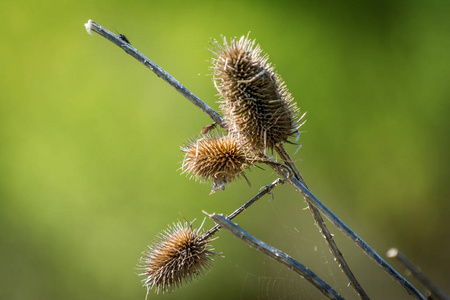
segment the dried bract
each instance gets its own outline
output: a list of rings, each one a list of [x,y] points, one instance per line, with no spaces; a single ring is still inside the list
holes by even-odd
[[[301,125],[298,116],[298,110],[292,97],[281,78],[274,70],[273,66],[268,61],[268,55],[263,55],[260,46],[243,35],[239,40],[235,38],[228,43],[225,37],[221,46],[216,40],[213,51],[217,57],[213,59],[214,77],[215,85],[221,97],[221,108],[230,126],[230,131],[244,144],[248,147],[255,150],[273,149],[278,143],[286,142],[288,138],[296,133]]]
[[[152,288],[156,288],[156,293],[163,292],[168,292],[193,279],[201,275],[204,271],[208,269],[213,261],[212,257],[216,255],[209,244],[209,240],[202,237],[198,230],[193,230],[191,224],[187,222],[184,223],[178,222],[160,234],[152,245],[150,245],[148,250],[144,252],[141,258],[139,267],[143,272],[138,275],[146,277],[142,280],[147,290],[147,294]]]
[[[247,167],[253,165],[252,161],[238,142],[231,135],[223,136],[206,135],[206,136],[191,141],[181,149],[185,154],[182,166],[183,173],[189,173],[193,177],[201,181],[207,181],[212,180],[213,184],[213,189],[211,193],[216,191],[225,189],[225,185],[230,182],[241,176],[245,176],[243,171]]]

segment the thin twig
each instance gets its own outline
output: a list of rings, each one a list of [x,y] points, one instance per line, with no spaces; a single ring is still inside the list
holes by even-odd
[[[338,228],[354,242],[365,253],[375,262],[385,270],[393,279],[399,283],[406,289],[408,293],[419,299],[425,300],[426,298],[410,283],[400,274],[393,268],[377,253],[363,240],[352,230],[331,211],[313,194],[296,178],[290,178],[289,181],[291,185],[305,197],[311,201],[310,203],[318,209]]]
[[[266,194],[270,193],[272,189],[281,184],[285,183],[287,179],[281,179],[279,178],[270,184],[266,186],[256,195],[251,199],[244,204],[227,217],[230,221],[231,220],[237,216],[259,199]],[[208,238],[213,235],[220,229],[220,225],[215,225],[215,226],[203,234],[203,238],[207,239]]]
[[[327,227],[318,209],[312,205],[310,199],[306,198],[305,199],[311,211],[316,224],[319,228],[325,239],[329,247],[329,249],[338,265],[341,269],[344,274],[348,279],[351,285],[361,299],[365,300],[370,299],[366,293],[357,280],[347,263],[339,249]],[[290,167],[296,178],[306,186],[306,184],[301,174],[296,167],[289,155],[281,144],[276,147],[277,154],[279,154],[284,163]]]
[[[419,267],[418,267],[412,262],[402,253],[395,248],[388,249],[387,256],[390,258],[395,258],[418,280],[427,288],[433,297],[437,297],[439,299],[446,300],[450,300],[450,297],[443,292],[442,290],[432,283],[430,279],[427,277],[425,275]]]
[[[344,299],[325,282],[309,269],[283,252],[267,244],[251,235],[240,227],[222,215],[218,214],[208,214],[203,212],[219,226],[231,232],[236,237],[240,239],[252,247],[273,259],[285,265],[289,268],[298,273],[316,287],[319,291],[330,299]]]
[[[87,32],[91,34],[91,30],[106,38],[121,48],[127,53],[144,65],[174,88],[186,98],[205,113],[219,125],[224,128],[226,128],[226,123],[221,116],[178,81],[163,69],[149,59],[135,48],[125,41],[118,35],[116,35],[93,21],[89,20],[85,25]]]
[[[154,72],[157,76],[162,78],[171,85],[196,106],[198,107],[214,121],[223,128],[227,127],[225,120],[216,112],[182,85],[165,71],[120,38],[91,20],[84,25],[89,33],[93,31],[113,42],[144,65]],[[327,218],[356,244],[371,258],[391,276],[396,281],[405,288],[407,292],[419,299],[426,300],[426,298],[411,284],[385,261],[365,242],[358,236],[319,200],[296,178],[290,178],[289,183],[304,196],[311,200],[311,204],[322,212]]]

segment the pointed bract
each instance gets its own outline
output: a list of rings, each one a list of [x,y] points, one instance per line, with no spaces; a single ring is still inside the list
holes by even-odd
[[[207,181],[212,180],[213,184],[213,188],[212,193],[216,191],[225,189],[226,184],[244,175],[244,169],[252,165],[252,161],[248,156],[240,144],[230,135],[223,136],[213,135],[208,135],[191,141],[181,149],[185,154],[182,166],[183,173],[189,173],[193,177],[201,181]]]
[[[268,61],[268,55],[263,55],[260,47],[243,35],[240,39],[232,38],[229,44],[225,37],[222,45],[215,41],[213,52],[218,56],[213,59],[214,77],[215,85],[222,99],[221,108],[230,126],[229,130],[238,140],[251,149],[258,150],[272,149],[276,145],[287,141],[289,137],[297,133],[302,117],[298,119],[298,110],[292,97],[281,78]]]
[[[141,258],[139,267],[143,272],[138,275],[146,277],[142,280],[147,290],[147,294],[153,287],[157,293],[162,292],[168,292],[193,279],[199,276],[211,266],[213,259],[212,257],[216,255],[210,245],[208,244],[209,240],[202,237],[198,230],[193,230],[190,223],[186,222],[184,223],[178,222],[160,234],[152,245],[150,245],[148,250],[144,252]]]

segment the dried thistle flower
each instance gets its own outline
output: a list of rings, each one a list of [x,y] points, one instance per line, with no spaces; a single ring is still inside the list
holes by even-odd
[[[147,295],[152,288],[156,287],[156,293],[162,292],[165,293],[177,288],[184,283],[189,282],[201,275],[211,266],[213,260],[213,256],[217,255],[208,243],[212,240],[205,238],[200,234],[200,229],[196,230],[192,229],[192,223],[184,222],[185,223],[178,222],[164,231],[160,233],[155,241],[152,245],[148,246],[148,250],[144,252],[141,258],[139,268],[143,271],[139,276],[146,276],[142,281],[147,289]]]
[[[229,44],[224,36],[222,46],[216,40],[212,51],[217,57],[213,59],[214,77],[214,83],[222,99],[221,108],[230,126],[230,131],[236,135],[238,139],[250,148],[256,150],[273,149],[275,145],[287,141],[289,137],[295,134],[301,125],[300,120],[304,117],[298,118],[298,110],[292,97],[281,78],[274,70],[273,66],[268,61],[268,54],[263,54],[259,45],[255,45],[255,40],[251,41],[248,37],[242,36],[239,40],[233,37]]]
[[[225,185],[230,182],[241,176],[245,177],[243,170],[247,167],[253,165],[252,161],[239,143],[230,135],[224,136],[206,135],[204,137],[192,140],[180,150],[186,153],[182,165],[183,173],[190,173],[192,177],[201,181],[205,181],[212,180],[213,186],[211,193],[221,189],[225,189]]]

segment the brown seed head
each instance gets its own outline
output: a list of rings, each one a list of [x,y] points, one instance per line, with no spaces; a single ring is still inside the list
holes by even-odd
[[[255,40],[251,41],[248,37],[242,36],[239,40],[234,38],[228,43],[225,37],[221,46],[216,40],[214,52],[217,57],[213,59],[214,77],[215,85],[222,99],[221,108],[230,126],[230,131],[248,147],[257,150],[272,149],[277,144],[287,141],[289,137],[296,133],[301,125],[298,116],[298,110],[292,97],[281,78],[274,70],[273,66],[268,61],[268,55],[263,55],[259,45],[255,45]]]
[[[207,135],[201,138],[193,140],[181,149],[185,154],[182,166],[183,173],[190,173],[192,177],[202,181],[213,180],[213,189],[211,193],[225,188],[226,183],[233,181],[241,175],[245,177],[243,170],[247,167],[253,164],[251,160],[238,142],[231,135],[223,136],[219,136]]]
[[[171,291],[186,282],[191,281],[199,276],[210,267],[213,260],[213,256],[217,255],[208,243],[210,241],[202,237],[198,230],[193,230],[191,224],[187,222],[184,223],[178,222],[160,234],[152,245],[150,245],[148,250],[144,252],[141,258],[139,267],[143,272],[138,275],[146,277],[142,280],[147,290],[147,294],[152,288],[156,288],[156,293],[163,292],[163,293]]]

